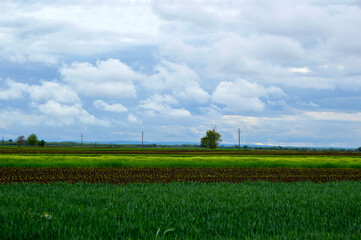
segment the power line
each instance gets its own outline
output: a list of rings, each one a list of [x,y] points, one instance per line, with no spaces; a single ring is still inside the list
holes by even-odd
[[[240,133],[241,133],[239,128],[238,131],[238,147],[240,151]]]
[[[142,136],[142,149],[144,145],[143,146],[144,133],[143,131],[141,132]]]

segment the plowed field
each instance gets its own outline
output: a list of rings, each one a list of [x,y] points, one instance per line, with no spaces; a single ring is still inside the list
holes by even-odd
[[[234,183],[248,181],[256,181],[261,180],[275,182],[286,182],[307,181],[318,182],[341,181],[361,181],[361,169],[319,168],[191,168],[177,168],[139,167],[135,168],[129,167],[99,167],[97,168],[0,168],[0,184],[18,182],[35,182],[39,183],[66,182],[74,183],[79,182],[122,184],[134,182],[153,183],[184,182],[227,182]]]

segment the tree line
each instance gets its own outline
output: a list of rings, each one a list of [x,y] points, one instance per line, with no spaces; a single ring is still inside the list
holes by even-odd
[[[47,143],[43,140],[38,140],[38,137],[35,135],[37,134],[32,133],[26,139],[24,135],[18,136],[14,143],[14,141],[11,139],[10,138],[7,142],[7,145],[16,145],[17,143],[18,147],[24,146],[22,145],[27,144],[31,146],[39,145],[37,146],[42,147]],[[2,145],[6,144],[5,143],[4,139],[3,141],[2,139]]]

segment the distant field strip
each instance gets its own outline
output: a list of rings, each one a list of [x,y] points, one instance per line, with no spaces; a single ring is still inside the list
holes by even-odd
[[[214,149],[212,150],[200,148],[195,149],[181,148],[88,148],[90,147],[76,148],[73,147],[69,148],[64,147],[52,148],[24,147],[25,148],[11,147],[0,147],[0,154],[62,154],[66,155],[77,154],[93,154],[102,155],[106,154],[113,155],[124,155],[129,154],[134,155],[138,154],[143,155],[203,155],[253,155],[308,155],[315,156],[313,155],[330,156],[357,156],[361,157],[361,152],[357,151],[306,151],[284,150],[263,150],[259,149],[253,150],[220,149]]]
[[[79,155],[29,154],[20,155],[10,154],[2,154],[0,157],[0,167],[264,167],[271,168],[275,167],[306,168],[361,168],[361,156],[333,156],[285,155],[262,155],[258,156],[240,155],[235,156],[229,155],[142,155],[138,154],[134,155],[87,155],[83,154]]]
[[[100,183],[123,184],[136,182],[151,183],[190,182],[202,182],[206,183],[213,182],[225,182],[234,183],[250,181],[291,182],[303,182],[307,181],[318,182],[343,181],[361,181],[361,169],[339,169],[331,168],[327,169],[315,168],[177,168],[137,167],[130,168],[128,167],[98,167],[96,168],[0,168],[0,184],[19,182],[32,182],[43,183],[62,182],[75,183],[79,182]]]

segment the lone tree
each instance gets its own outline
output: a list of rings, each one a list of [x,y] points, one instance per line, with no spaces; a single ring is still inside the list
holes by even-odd
[[[19,147],[20,147],[24,144],[25,140],[25,137],[22,135],[18,137],[16,141]]]
[[[201,138],[201,147],[204,147],[212,149],[216,149],[221,141],[222,141],[221,136],[221,135],[218,131],[217,133],[217,129],[214,125],[214,127],[212,127],[212,130],[208,130],[205,137]]]
[[[29,144],[33,146],[33,145],[37,144],[38,140],[36,135],[33,133],[32,134],[28,136],[27,141]]]

